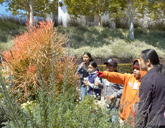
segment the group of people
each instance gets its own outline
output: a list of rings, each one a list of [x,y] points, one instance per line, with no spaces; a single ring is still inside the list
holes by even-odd
[[[140,59],[133,60],[133,74],[126,73],[122,74],[117,72],[117,63],[115,60],[111,59],[104,63],[106,66],[106,71],[103,72],[99,71],[97,64],[92,58],[91,54],[88,52],[83,53],[83,62],[79,65],[77,70],[76,75],[80,77],[81,91],[81,98],[83,101],[87,94],[91,95],[95,95],[98,100],[102,99],[101,98],[101,90],[103,87],[104,94],[104,98],[108,99],[110,100],[109,104],[110,110],[115,109],[119,111],[118,118],[112,116],[111,122],[118,119],[121,126],[125,122],[136,127],[141,128],[154,128],[158,127],[161,128],[165,128],[165,67],[162,63],[161,65],[158,55],[154,49],[148,49],[141,52]]]

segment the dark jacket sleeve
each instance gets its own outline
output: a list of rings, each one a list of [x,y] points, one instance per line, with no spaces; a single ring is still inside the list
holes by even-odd
[[[143,80],[142,78],[142,80],[139,91],[139,95],[140,99],[137,113],[136,114],[136,118],[135,116],[136,122],[137,124],[138,122],[138,128],[142,128],[146,126],[147,122],[147,117],[149,110],[151,106],[152,96],[152,83],[150,81],[146,80]]]
[[[83,80],[83,78],[88,76],[88,73],[86,69],[85,70],[83,66],[81,69],[79,64],[76,74],[77,76],[78,72],[80,75],[81,73],[81,75],[80,79]]]
[[[83,68],[85,67],[80,68],[80,64],[77,70],[78,73],[83,74],[84,72],[87,73],[87,71]]]

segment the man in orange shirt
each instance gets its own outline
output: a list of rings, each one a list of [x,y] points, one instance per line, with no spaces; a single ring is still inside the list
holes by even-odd
[[[123,74],[115,72],[108,72],[106,71],[102,72],[98,72],[98,76],[108,80],[110,82],[119,84],[123,84],[124,86],[123,93],[121,98],[119,112],[120,122],[127,120],[127,123],[131,124],[133,123],[133,119],[134,117],[133,113],[136,109],[136,105],[139,101],[139,95],[138,97],[139,91],[139,87],[141,83],[141,78],[147,73],[144,71],[140,70],[139,63],[140,60],[139,59],[135,59],[133,63],[133,74],[126,74],[128,73]]]

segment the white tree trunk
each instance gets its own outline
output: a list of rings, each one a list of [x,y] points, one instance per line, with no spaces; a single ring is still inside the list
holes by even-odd
[[[134,40],[134,23],[133,19],[134,5],[134,0],[129,0],[129,14],[130,12],[129,16],[130,14],[129,23],[129,39]]]
[[[98,25],[100,28],[101,24],[101,15],[99,10],[98,21]]]
[[[30,19],[30,23],[33,27],[34,23],[33,21],[34,15],[34,0],[30,0],[30,17],[29,21]]]
[[[26,6],[26,10],[27,20],[31,19],[30,18],[30,10],[29,3],[27,2],[25,2]]]
[[[53,13],[52,11],[50,15],[51,21],[52,24],[53,22],[54,16],[53,18]],[[54,0],[49,0],[50,1],[50,5]]]
[[[85,21],[86,21],[85,25],[87,25],[87,16],[85,16]]]

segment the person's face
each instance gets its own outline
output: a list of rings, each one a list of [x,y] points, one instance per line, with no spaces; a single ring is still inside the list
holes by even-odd
[[[139,79],[140,77],[140,69],[138,68],[134,68],[133,71],[134,76]]]
[[[83,55],[83,60],[85,63],[89,63],[89,62],[91,58],[86,54]]]
[[[95,69],[92,65],[88,65],[88,72],[91,73],[95,71],[96,71],[96,67]]]
[[[106,64],[106,69],[108,72],[112,72],[116,70],[116,68],[115,68],[111,65],[110,64]]]
[[[143,58],[142,57],[142,53],[140,56],[140,63],[139,63],[141,70],[146,71],[147,71],[147,65]]]

